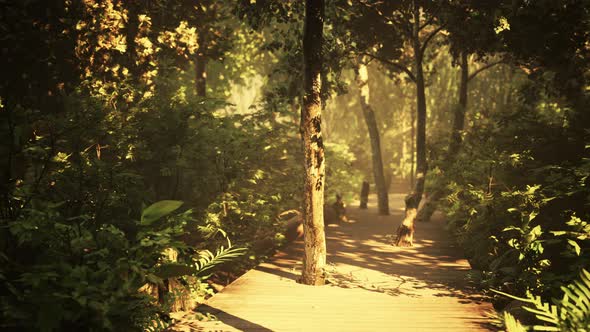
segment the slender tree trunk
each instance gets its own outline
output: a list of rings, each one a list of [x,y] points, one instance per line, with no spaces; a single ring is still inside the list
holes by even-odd
[[[127,49],[125,53],[126,57],[126,66],[129,71],[129,77],[133,83],[137,84],[139,81],[142,74],[139,66],[135,63],[138,59],[136,40],[139,32],[139,17],[143,3],[139,0],[129,0],[127,3],[127,21],[125,30],[125,34]]]
[[[459,105],[455,108],[453,126],[447,159],[447,163],[452,163],[460,149],[462,142],[462,133],[464,129],[465,117],[467,108],[468,88],[468,77],[469,73],[468,62],[468,55],[466,52],[462,52],[460,65],[461,73],[459,93]]]
[[[460,68],[461,72],[459,92],[459,104],[455,107],[454,114],[453,125],[450,140],[448,153],[444,164],[447,169],[451,167],[454,163],[457,155],[460,150],[462,143],[462,133],[464,129],[465,117],[467,108],[468,92],[469,69],[468,66],[468,55],[466,52],[462,52],[460,60]],[[428,222],[437,208],[440,200],[444,195],[444,188],[435,188],[433,192],[425,202],[420,210],[418,211],[417,220],[421,222]]]
[[[195,67],[195,84],[196,92],[197,96],[202,97],[206,97],[206,77],[207,79],[206,70],[207,61],[206,52],[206,45],[207,41],[204,33],[198,33],[198,41],[199,47],[194,59]]]
[[[372,155],[372,161],[373,171],[378,198],[378,210],[380,215],[389,215],[389,211],[387,185],[385,179],[383,167],[379,133],[374,111],[369,103],[369,98],[368,71],[366,65],[363,64],[361,59],[355,72],[358,86],[360,103],[368,130],[370,139]]]
[[[425,84],[422,64],[423,60],[423,56],[421,52],[421,44],[419,38],[420,18],[419,5],[414,1],[414,33],[413,40],[414,56],[416,75],[417,110],[416,161],[416,182],[413,191],[406,197],[405,202],[406,206],[405,213],[405,217],[398,229],[395,244],[399,246],[413,246],[414,226],[418,208],[424,191],[425,178],[427,170],[426,157],[426,115]]]
[[[369,192],[370,188],[370,185],[368,181],[363,181],[362,184],[360,198],[360,209],[367,209],[368,199]]]
[[[323,285],[325,281],[324,271],[326,260],[326,249],[323,214],[325,170],[324,149],[321,128],[321,77],[322,57],[324,0],[306,0],[304,35],[303,40],[304,66],[304,90],[303,106],[301,112],[301,132],[305,157],[304,217],[303,215],[304,241],[305,245],[301,283],[311,285]]]
[[[410,181],[410,188],[413,188],[415,184],[415,152],[416,154],[415,148],[415,144],[416,118],[416,114],[414,108],[412,108],[411,111],[411,127],[410,152],[411,158]]]

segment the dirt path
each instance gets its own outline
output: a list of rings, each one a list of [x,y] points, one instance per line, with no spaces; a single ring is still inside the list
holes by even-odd
[[[199,310],[215,315],[221,322],[202,322],[193,330],[206,331],[450,331],[487,331],[485,313],[492,310],[491,305],[469,290],[466,276],[470,268],[469,264],[453,246],[444,229],[444,221],[436,215],[432,222],[418,224],[416,228],[416,240],[413,248],[392,247],[390,237],[403,217],[403,195],[398,194],[390,196],[391,216],[377,216],[374,200],[367,210],[348,208],[351,223],[330,226],[327,230],[329,285],[318,287],[307,286],[296,283],[301,267],[302,243],[295,243],[285,252],[278,253],[270,262],[262,264],[244,275],[207,301]]]

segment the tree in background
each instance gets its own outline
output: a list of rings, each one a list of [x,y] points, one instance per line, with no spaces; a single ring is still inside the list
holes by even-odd
[[[359,92],[359,100],[369,135],[371,148],[372,166],[376,187],[378,199],[378,210],[380,215],[389,215],[389,211],[388,190],[384,174],[382,152],[378,125],[374,111],[370,104],[370,92],[368,82],[369,79],[367,66],[363,62],[361,57],[358,61],[358,67],[354,69]]]
[[[443,22],[447,32],[446,43],[450,44],[449,50],[459,67],[459,79],[457,92],[458,98],[453,109],[452,127],[447,150],[440,167],[443,172],[447,169],[452,167],[460,150],[463,139],[468,102],[469,84],[477,75],[505,61],[505,59],[496,60],[492,57],[501,51],[493,29],[495,22],[485,15],[481,15],[478,11],[470,10],[463,4],[447,3],[436,12],[439,20]],[[443,184],[437,184],[428,196],[417,216],[417,221],[429,221],[438,203],[445,193]],[[488,57],[488,61],[471,73],[469,71],[469,57],[474,54],[482,61]]]
[[[503,60],[490,62],[482,66],[469,74],[469,64],[467,51],[463,51],[459,56],[459,60],[460,76],[458,92],[458,103],[453,109],[453,116],[451,132],[449,140],[448,149],[440,167],[443,171],[452,167],[461,148],[465,126],[465,120],[467,111],[468,93],[468,88],[469,82],[475,78],[478,74],[505,61]],[[428,195],[423,205],[418,211],[416,221],[428,222],[432,216],[436,209],[439,201],[445,194],[444,185],[438,182],[437,185]]]

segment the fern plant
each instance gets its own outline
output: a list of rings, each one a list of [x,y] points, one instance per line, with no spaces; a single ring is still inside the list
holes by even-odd
[[[563,296],[561,299],[553,299],[553,304],[543,301],[540,296],[535,296],[529,293],[526,298],[522,298],[498,291],[494,291],[502,295],[530,304],[523,309],[534,314],[539,323],[528,328],[534,331],[567,331],[586,332],[590,331],[590,274],[587,270],[583,269],[580,274],[579,279],[566,286],[562,286]],[[523,326],[509,314],[505,316],[505,322],[508,332],[522,331]]]

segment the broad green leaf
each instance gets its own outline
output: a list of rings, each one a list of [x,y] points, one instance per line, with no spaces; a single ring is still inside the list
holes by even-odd
[[[179,208],[183,203],[182,201],[168,200],[164,200],[155,203],[146,208],[143,212],[141,218],[141,225],[149,225],[161,218],[169,214]]]

